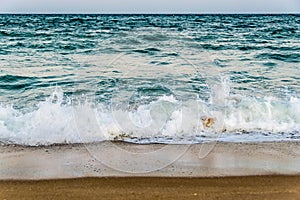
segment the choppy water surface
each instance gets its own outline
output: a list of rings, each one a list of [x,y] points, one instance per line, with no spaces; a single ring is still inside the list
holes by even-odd
[[[33,145],[63,143],[96,142],[106,140],[121,140],[140,143],[192,143],[216,140],[227,141],[261,141],[300,140],[300,15],[295,15],[0,15],[0,142]],[[204,124],[207,118],[214,120],[212,124]]]

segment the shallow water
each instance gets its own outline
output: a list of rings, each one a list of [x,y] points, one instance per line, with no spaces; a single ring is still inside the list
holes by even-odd
[[[300,140],[300,15],[295,15],[0,15],[0,142],[33,145],[64,143],[96,142],[106,140],[120,140],[139,143],[195,143],[219,140],[226,141],[265,141]],[[207,128],[200,118],[212,118],[214,123]]]

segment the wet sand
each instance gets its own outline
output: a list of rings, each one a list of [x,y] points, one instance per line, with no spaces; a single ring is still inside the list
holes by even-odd
[[[66,178],[93,177],[129,177],[133,176],[152,177],[204,177],[237,176],[270,175],[278,174],[283,175],[300,175],[300,142],[276,142],[254,143],[219,143],[184,145],[164,145],[160,144],[140,145],[136,144],[103,142],[104,143],[80,145],[61,145],[41,147],[0,146],[0,180],[12,179],[19,180],[32,180]]]
[[[274,200],[279,199],[300,199],[300,177],[296,176],[250,176],[248,177],[230,177],[208,178],[175,178],[153,177],[128,177],[92,178],[66,179],[56,180],[24,181],[0,181],[0,191],[1,199],[80,199],[207,199],[241,199],[245,200],[250,199],[270,199]]]

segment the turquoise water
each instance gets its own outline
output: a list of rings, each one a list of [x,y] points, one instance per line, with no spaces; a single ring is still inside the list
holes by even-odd
[[[299,140],[300,134],[300,15],[0,15],[0,142],[27,145],[39,145],[59,143],[76,143],[97,142],[105,140],[119,140],[140,143],[195,143],[215,140],[228,141],[262,141]],[[212,118],[214,123],[208,127],[202,121],[206,118]]]

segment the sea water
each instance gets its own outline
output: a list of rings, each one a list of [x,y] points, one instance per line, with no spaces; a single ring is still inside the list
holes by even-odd
[[[113,140],[138,143],[198,143],[212,141],[247,142],[256,141],[292,141],[300,139],[300,15],[0,15],[0,142],[4,144],[41,145],[99,142],[109,140]],[[207,118],[211,120],[211,124],[206,123]]]

